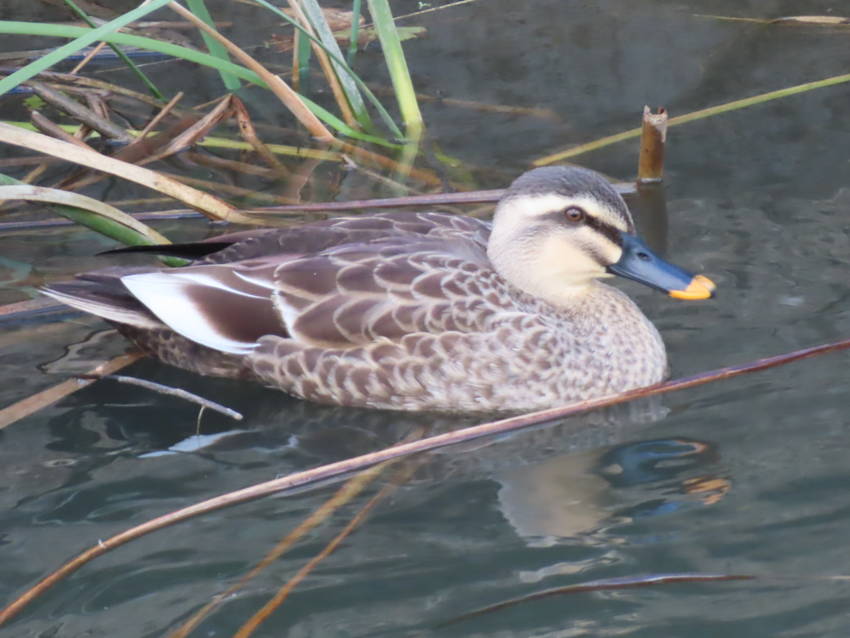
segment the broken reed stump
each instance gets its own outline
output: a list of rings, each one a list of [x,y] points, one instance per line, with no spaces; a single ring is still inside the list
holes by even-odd
[[[649,107],[644,106],[639,158],[638,179],[638,184],[655,183],[662,181],[668,117],[666,109],[659,107],[657,113],[653,113]]]

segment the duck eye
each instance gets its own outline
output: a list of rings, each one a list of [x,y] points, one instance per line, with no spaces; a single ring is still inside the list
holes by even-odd
[[[586,213],[582,208],[575,206],[570,206],[564,210],[564,216],[566,220],[572,223],[579,223],[584,221],[586,217]]]

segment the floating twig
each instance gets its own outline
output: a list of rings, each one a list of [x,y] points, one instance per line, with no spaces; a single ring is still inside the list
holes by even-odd
[[[808,15],[777,17],[772,19],[764,18],[754,18],[734,16],[729,16],[702,14],[694,14],[695,17],[712,19],[722,21],[745,22],[769,25],[775,24],[784,25],[812,25],[820,27],[829,26],[843,26],[850,25],[850,18],[842,16]]]
[[[38,111],[32,111],[30,117],[33,124],[39,131],[43,133],[77,146],[91,150],[91,147],[82,140],[73,136],[60,126],[48,118]],[[29,179],[23,179],[27,183],[31,183],[33,180],[31,176]],[[47,165],[48,161],[42,162],[42,167]]]
[[[68,219],[58,218],[49,218],[42,220],[25,220],[10,222],[0,222],[0,233],[10,231],[23,231],[38,228],[50,228],[77,225],[77,223]],[[141,213],[133,214],[129,216],[139,221],[153,221],[183,219],[194,219],[202,217],[201,213],[186,209],[178,209],[170,211],[164,211]],[[155,200],[159,198],[150,198],[147,201]],[[163,201],[173,201],[169,198]]]
[[[164,118],[172,113],[176,108],[177,104],[181,101],[185,94],[181,91],[178,91],[169,101],[148,123],[140,132],[133,143],[144,140],[153,129],[161,123]]]
[[[447,9],[462,5],[469,4],[476,2],[478,0],[458,0],[444,5],[422,9],[418,10],[414,12],[398,16],[394,19],[397,21],[414,17],[417,17],[422,15]],[[423,7],[428,5],[419,5]]]
[[[439,193],[387,198],[380,198],[339,202],[318,202],[257,208],[241,211],[246,214],[267,214],[299,212],[344,211],[362,209],[389,208],[408,206],[429,206],[447,204],[494,202],[504,193],[504,189],[474,191],[453,193]]]
[[[185,390],[135,377],[111,374],[86,374],[76,377],[85,380],[113,380],[117,382],[140,387],[162,394],[178,398],[195,403],[205,408],[218,412],[236,420],[242,420],[244,415],[232,409]]]
[[[104,137],[114,139],[124,143],[129,143],[133,138],[126,130],[107,119],[102,117],[91,109],[81,104],[49,86],[39,81],[31,80],[28,83],[41,98],[59,110],[66,113],[76,120],[99,132]]]
[[[556,122],[562,118],[554,109],[539,107],[529,107],[513,105],[494,104],[434,95],[417,92],[416,97],[420,103],[437,103],[442,105],[486,112],[491,112],[530,117]],[[394,95],[393,88],[369,83],[369,87],[376,95]],[[395,18],[397,22],[401,18]]]
[[[106,42],[102,41],[91,48],[88,53],[84,55],[83,59],[78,62],[70,72],[71,74],[76,75],[94,58],[107,46]],[[86,26],[92,27],[92,25],[88,25]]]
[[[775,18],[768,21],[769,24],[793,24],[812,25],[825,26],[850,25],[850,18],[842,16],[812,15],[799,15],[795,16],[787,16]]]

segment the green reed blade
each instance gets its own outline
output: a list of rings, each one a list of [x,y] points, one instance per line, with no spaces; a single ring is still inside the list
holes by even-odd
[[[207,49],[212,56],[225,61],[230,61],[230,57],[225,47],[206,32],[201,31],[201,36]],[[195,15],[209,26],[214,29],[216,28],[213,20],[206,6],[204,0],[187,0],[187,6]],[[242,86],[237,76],[219,69],[219,71],[222,81],[226,89],[230,92],[238,91]]]
[[[159,100],[164,101],[166,99],[164,95],[147,75],[116,45],[111,43],[107,43],[119,58],[137,77],[147,88],[152,95]],[[78,7],[74,0],[64,0],[65,4],[81,19],[91,27],[96,29],[96,25],[85,11]]]
[[[353,73],[346,63],[340,64],[331,57],[331,64],[357,121],[362,127],[368,130],[372,128],[372,123],[360,92],[356,83],[352,77]],[[325,50],[339,60],[343,60],[343,55],[332,31],[325,18],[321,8],[316,0],[301,0],[301,6],[313,27],[316,31]]]
[[[408,137],[415,140],[419,139],[424,127],[423,121],[401,43],[389,5],[388,0],[368,0],[369,10],[379,37],[398,103],[407,131]]]
[[[350,32],[350,43],[347,58],[347,62],[350,67],[353,67],[357,51],[358,51],[359,27],[359,23],[362,11],[361,7],[362,3],[362,0],[353,0],[352,7],[352,20]]]
[[[309,92],[310,82],[310,70],[312,58],[312,45],[310,40],[302,36],[300,32],[297,33],[297,52],[299,69],[300,83],[299,91],[303,91],[305,93]]]

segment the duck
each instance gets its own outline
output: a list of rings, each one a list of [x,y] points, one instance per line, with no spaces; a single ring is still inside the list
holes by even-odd
[[[660,258],[636,234],[634,221],[622,197],[603,176],[588,169],[562,166],[531,169],[514,180],[497,203],[492,221],[442,212],[373,212],[324,220],[287,228],[241,231],[194,243],[143,248],[148,251],[191,259],[182,267],[111,267],[80,275],[73,281],[48,284],[43,293],[69,306],[104,318],[146,353],[166,363],[198,374],[252,380],[312,402],[378,409],[475,413],[531,411],[660,383],[668,373],[666,349],[657,329],[626,294],[604,282],[613,275],[628,278],[684,300],[709,299],[716,285],[704,275],[694,275]]]

